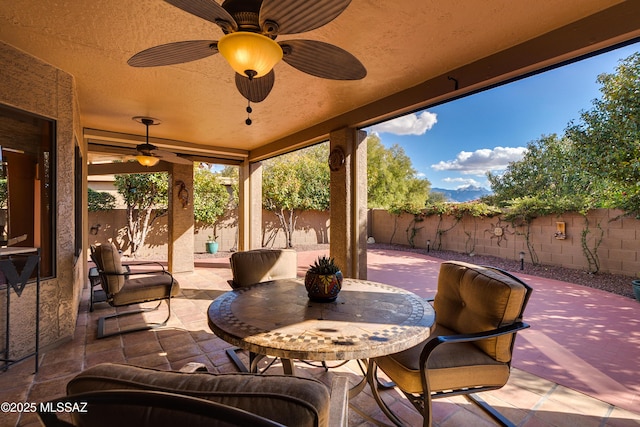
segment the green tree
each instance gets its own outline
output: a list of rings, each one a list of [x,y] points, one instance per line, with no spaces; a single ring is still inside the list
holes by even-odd
[[[168,178],[166,173],[159,172],[157,173],[135,174],[115,175],[115,185],[119,194],[123,197],[126,205],[127,217],[126,233],[129,240],[131,255],[134,256],[143,245],[150,227],[156,219],[166,214],[167,205]]]
[[[367,169],[368,207],[385,209],[399,213],[403,212],[416,213],[424,208],[430,191],[430,182],[426,179],[418,178],[410,158],[406,155],[403,149],[397,144],[388,149],[383,145],[378,135],[369,135],[367,142]]]
[[[570,198],[574,201],[570,203],[582,210],[588,209],[599,203],[599,199],[595,197],[586,197],[595,191],[597,187],[594,183],[591,175],[580,167],[580,158],[581,154],[574,142],[567,138],[560,138],[554,134],[528,143],[525,155],[520,161],[511,163],[503,174],[486,173],[494,194],[484,200],[500,206],[510,205],[515,199],[534,198],[550,206],[557,205],[565,206]]]
[[[229,193],[216,174],[212,172],[206,167],[201,167],[194,170],[194,194],[193,198],[194,208],[194,218],[204,226],[213,226],[214,230],[214,240],[217,239],[217,232],[216,228],[219,218],[223,216],[232,200]]]
[[[93,212],[97,211],[110,210],[115,208],[115,203],[116,199],[113,195],[106,192],[99,192],[89,188],[88,191],[88,211]]]
[[[571,123],[566,132],[582,151],[580,167],[599,179],[605,196],[610,202],[612,206],[621,208],[629,213],[640,214],[640,53],[637,52],[625,59],[621,60],[614,74],[605,73],[600,75],[597,80],[601,85],[602,98],[594,100],[592,109],[582,112],[579,123]]]
[[[323,143],[298,151],[267,160],[263,164],[263,202],[264,208],[272,212],[278,217],[281,227],[285,234],[287,247],[292,247],[292,239],[299,213],[306,210],[316,210],[323,211],[329,208],[329,193],[330,181],[328,164],[326,160],[328,155],[328,143]]]
[[[0,208],[2,209],[7,209],[8,192],[7,179],[5,178],[0,178]]]

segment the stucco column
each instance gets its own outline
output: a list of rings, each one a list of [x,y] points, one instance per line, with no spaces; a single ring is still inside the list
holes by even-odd
[[[367,279],[367,255],[366,250],[367,228],[367,155],[366,132],[353,128],[344,128],[330,133],[330,158],[329,162],[331,167],[330,200],[330,253],[340,267],[345,277]]]
[[[262,165],[260,162],[252,163],[246,161],[240,166],[239,175],[239,183],[238,234],[238,251],[260,248],[262,244]]]
[[[171,164],[169,176],[168,207],[169,212],[168,219],[168,247],[169,269],[172,273],[189,272],[194,271],[194,219],[193,196],[193,166],[178,164]]]

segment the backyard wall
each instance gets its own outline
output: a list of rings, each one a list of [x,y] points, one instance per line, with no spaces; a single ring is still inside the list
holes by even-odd
[[[95,227],[89,235],[89,244],[102,243],[112,241],[126,254],[129,249],[125,226],[126,222],[126,209],[114,209],[109,211],[89,212],[89,227]],[[213,227],[205,227],[196,223],[194,241],[194,253],[202,253],[206,251],[206,242],[209,236],[217,235],[217,240],[219,244],[219,251],[231,251],[237,249],[237,216],[235,211],[229,211],[220,221],[214,233]],[[308,211],[301,213],[297,221],[293,239],[296,245],[324,243],[329,243],[329,219],[328,212]],[[156,219],[149,232],[144,247],[140,249],[138,255],[142,258],[166,259],[168,249],[167,216]],[[276,247],[284,247],[286,242],[284,233],[279,227],[279,220],[272,212],[263,210],[263,246]]]
[[[458,223],[452,216],[441,219],[437,216],[426,217],[423,221],[413,222],[415,216],[408,214],[394,216],[384,210],[374,209],[369,211],[368,234],[378,243],[388,243],[408,245],[411,232],[415,227],[414,246],[425,249],[429,239],[431,250],[443,250],[501,257],[519,262],[520,252],[525,252],[525,262],[531,262],[533,252],[540,264],[548,264],[589,271],[589,266],[581,244],[582,234],[585,229],[585,217],[576,213],[550,216],[535,219],[530,226],[529,240],[533,251],[529,252],[524,234],[525,230],[499,218],[476,218],[465,216]],[[596,244],[600,240],[596,253],[599,257],[600,271],[635,276],[640,272],[640,220],[628,217],[621,217],[622,211],[600,209],[592,211],[587,215],[590,232],[586,235],[588,248],[593,251]],[[310,211],[301,213],[294,236],[294,246],[329,243],[329,212]],[[114,210],[105,212],[89,212],[89,225],[102,224],[98,235],[90,235],[90,244],[113,240],[126,252],[127,247],[124,229],[125,210]],[[167,258],[167,239],[166,218],[161,218],[154,225],[139,256]],[[284,247],[286,239],[273,212],[263,211],[263,246]],[[236,250],[237,245],[237,229],[234,215],[231,211],[216,228],[220,251]],[[205,252],[205,244],[208,235],[214,234],[210,228],[196,227],[194,253]],[[559,223],[564,223],[564,239],[556,237]],[[269,239],[275,232],[275,239]]]
[[[476,218],[465,216],[458,224],[453,217],[444,217],[441,223],[438,216],[425,217],[423,221],[413,222],[414,215],[404,214],[398,217],[384,210],[371,210],[369,218],[369,234],[379,243],[409,244],[408,238],[415,227],[414,246],[426,249],[428,239],[432,250],[443,250],[501,257],[519,262],[521,251],[525,253],[525,262],[531,262],[531,253],[527,247],[524,227],[514,227],[511,223],[498,218]],[[621,217],[622,211],[600,209],[589,212],[587,218],[590,232],[586,235],[587,245],[591,251],[600,239],[597,251],[600,263],[600,271],[635,276],[640,270],[640,220],[628,217]],[[529,241],[540,264],[557,265],[574,269],[589,270],[589,265],[582,249],[582,234],[585,229],[585,217],[576,213],[568,213],[557,216],[548,216],[534,219],[530,228]],[[565,238],[556,235],[563,222]]]

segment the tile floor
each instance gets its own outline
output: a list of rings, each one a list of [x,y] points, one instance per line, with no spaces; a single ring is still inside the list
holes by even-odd
[[[126,363],[165,369],[178,369],[190,360],[204,363],[212,373],[236,371],[223,350],[230,346],[211,333],[206,322],[206,310],[212,299],[229,289],[226,280],[231,277],[227,258],[200,262],[195,272],[177,274],[183,293],[172,301],[173,315],[167,327],[156,331],[147,331],[95,340],[97,318],[114,310],[105,304],[98,304],[93,314],[88,311],[88,289],[84,293],[75,335],[72,340],[42,354],[39,372],[34,376],[32,359],[13,365],[8,371],[0,374],[0,402],[38,402],[63,395],[68,380],[87,367],[104,362]],[[607,371],[609,365],[617,365],[610,357],[599,365],[588,360],[588,346],[582,352],[555,346],[546,330],[555,328],[554,323],[548,328],[540,328],[538,334],[520,341],[520,355],[524,362],[515,363],[509,384],[500,390],[484,393],[482,397],[520,426],[581,426],[610,427],[640,426],[639,382],[633,378],[628,384],[624,379],[634,373],[623,366],[614,367],[621,377]],[[369,256],[369,278],[404,287],[424,296],[432,291],[439,260],[389,251],[377,251]],[[495,425],[474,406],[461,397],[437,400],[434,404],[434,421],[436,426],[490,426]],[[350,426],[375,425],[361,416],[366,414],[382,422],[387,421],[370,395],[366,390],[351,401]],[[632,330],[626,331],[632,342],[631,352],[618,341],[629,341],[620,337],[610,322],[597,345],[622,354],[627,351],[630,361],[639,360],[637,336]],[[347,375],[354,384],[361,376],[354,362],[329,371],[300,364],[297,370],[298,375],[313,376],[329,384],[332,375]],[[383,391],[384,397],[407,424],[413,426],[421,425],[421,418],[404,398],[393,390]],[[40,425],[34,414],[14,414],[0,413],[0,427]],[[532,301],[533,319],[541,323],[546,320],[546,308]],[[299,253],[299,271],[303,272],[317,253]],[[160,312],[146,315],[148,321],[161,320],[166,308],[161,306]],[[570,293],[590,298],[583,288],[570,285]],[[589,381],[598,385],[581,392],[579,385]],[[137,315],[122,322],[121,327],[141,320]],[[562,362],[572,365],[558,367]],[[554,378],[556,371],[563,372]]]

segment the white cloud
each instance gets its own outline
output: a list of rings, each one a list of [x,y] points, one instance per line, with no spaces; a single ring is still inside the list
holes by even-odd
[[[471,178],[445,178],[441,181],[451,184],[457,184],[456,189],[464,188],[470,186],[481,187],[487,184],[483,183]]]
[[[473,152],[461,151],[454,160],[442,161],[431,166],[436,170],[441,171],[456,171],[464,174],[479,175],[483,175],[488,171],[502,170],[506,168],[510,162],[518,161],[522,159],[526,151],[526,147],[496,147],[493,149],[480,149]]]
[[[422,135],[432,128],[437,122],[437,114],[424,111],[418,115],[414,114],[410,114],[375,125],[371,127],[371,132],[382,133],[389,133],[399,135]]]

